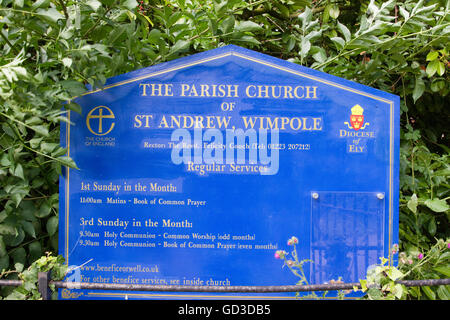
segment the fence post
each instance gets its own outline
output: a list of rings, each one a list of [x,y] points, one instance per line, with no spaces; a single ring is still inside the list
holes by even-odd
[[[48,285],[49,285],[50,277],[50,271],[46,272],[39,272],[38,275],[38,290],[41,295],[43,300],[50,300],[51,298],[51,291]]]

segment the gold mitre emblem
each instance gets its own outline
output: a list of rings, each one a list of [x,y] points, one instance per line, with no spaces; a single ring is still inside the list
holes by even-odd
[[[357,104],[356,106],[355,104],[355,106],[351,108],[351,114],[354,115],[363,115],[364,110],[361,106]]]

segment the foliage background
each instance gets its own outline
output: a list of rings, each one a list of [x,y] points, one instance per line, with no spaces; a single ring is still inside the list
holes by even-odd
[[[58,178],[62,166],[77,167],[59,144],[59,122],[67,120],[61,104],[85,91],[85,83],[100,88],[106,78],[180,57],[230,44],[235,44],[399,95],[401,99],[400,239],[401,263],[410,279],[450,277],[448,244],[449,232],[449,117],[449,81],[450,5],[448,0],[413,1],[285,0],[190,0],[75,0],[0,0],[0,269],[4,278],[14,279],[25,268],[49,251],[57,252],[58,228]],[[448,287],[412,289],[406,298],[450,299]],[[80,112],[80,106],[69,102],[64,109]],[[421,254],[435,255],[425,264]],[[1,288],[1,295],[6,296],[12,288]],[[439,242],[438,257],[433,252]]]

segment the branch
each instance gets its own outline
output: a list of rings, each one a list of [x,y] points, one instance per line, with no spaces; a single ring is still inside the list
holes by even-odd
[[[67,8],[64,2],[64,0],[58,0],[58,1],[60,4],[63,10],[66,20],[70,19],[69,18],[68,11],[67,13]]]
[[[17,55],[19,52],[9,40],[3,33],[3,30],[0,30],[0,34],[1,36],[10,47],[12,51],[13,50]]]
[[[83,39],[87,38],[85,37],[94,30],[102,20],[102,16],[99,16],[99,17],[95,23],[86,31],[82,37]],[[104,16],[106,16],[108,13],[113,7],[108,7],[103,15]]]

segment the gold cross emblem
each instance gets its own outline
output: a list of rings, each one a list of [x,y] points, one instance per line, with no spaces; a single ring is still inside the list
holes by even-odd
[[[102,136],[107,134],[111,132],[115,126],[115,122],[113,120],[111,123],[108,130],[105,132],[103,132],[103,119],[115,119],[114,113],[113,113],[111,109],[105,106],[97,106],[89,112],[86,118],[86,123],[87,127],[91,133]],[[91,126],[90,120],[92,119],[98,119],[98,130],[94,130]],[[98,111],[97,115],[93,113],[97,110],[99,110]],[[104,110],[108,111],[105,115],[104,112],[103,114]]]

